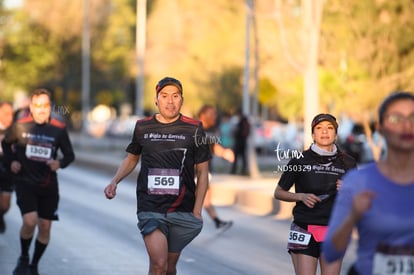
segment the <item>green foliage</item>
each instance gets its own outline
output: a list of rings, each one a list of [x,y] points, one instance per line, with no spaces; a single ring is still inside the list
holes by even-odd
[[[95,99],[94,101],[96,105],[102,104],[105,105],[110,106],[114,104],[114,102],[120,102],[123,98],[123,93],[121,90],[115,91],[106,90],[102,90],[98,93],[96,94]]]
[[[29,91],[38,86],[46,86],[61,93],[59,100],[76,106],[81,106],[81,50],[82,12],[81,1],[64,0],[56,2],[51,6],[44,2],[26,0],[24,8],[15,12],[13,17],[8,18],[6,38],[3,48],[3,68],[1,78],[7,79],[6,86],[10,89],[18,88]],[[90,1],[92,11],[90,15],[91,51],[90,61],[91,67],[91,96],[92,102],[100,100],[95,100],[101,92],[113,93],[110,104],[114,105],[123,100],[128,100],[125,96],[125,92],[129,88],[132,74],[131,69],[131,47],[134,43],[134,37],[135,17],[132,2],[128,0]],[[33,13],[34,9],[38,13]]]
[[[5,79],[12,80],[13,86],[22,88],[31,87],[53,77],[53,70],[57,61],[56,46],[48,42],[50,37],[48,32],[40,26],[29,22],[22,22],[19,28],[8,36],[8,40],[3,49],[3,67],[2,74]],[[24,20],[22,15],[21,20]]]
[[[210,77],[210,82],[205,85],[207,87],[211,87],[211,92],[202,94],[203,102],[216,105],[217,109],[229,113],[233,113],[242,106],[242,98],[243,88],[241,82],[242,68],[236,67],[229,67],[231,68],[226,68],[221,72],[216,73],[212,73]]]
[[[281,116],[293,121],[299,119],[303,118],[303,100],[304,96],[302,91],[303,89],[303,78],[298,77],[286,83],[281,83],[280,87],[283,87],[277,101],[277,108],[279,111]]]
[[[259,84],[258,99],[259,103],[270,107],[278,105],[277,104],[278,97],[278,93],[277,89],[269,78],[262,78],[264,79],[260,79]]]
[[[319,70],[319,81],[320,85],[319,87],[320,101],[322,112],[339,113],[341,110],[340,102],[344,100],[347,96],[347,92],[345,88],[343,79],[339,76],[330,71]]]
[[[361,1],[354,0],[345,2],[337,0],[325,6],[324,21],[322,29],[323,63],[334,74],[343,75],[343,88],[347,91],[339,110],[356,113],[365,110],[375,109],[381,99],[392,90],[400,89],[413,90],[414,84],[411,80],[414,57],[414,23],[411,18],[412,0],[388,1],[369,0]],[[338,66],[341,61],[347,63],[345,69]],[[354,107],[349,109],[349,105]],[[359,106],[358,110],[354,106]]]

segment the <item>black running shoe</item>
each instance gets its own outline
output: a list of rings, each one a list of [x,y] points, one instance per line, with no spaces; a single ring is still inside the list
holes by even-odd
[[[30,270],[29,274],[32,275],[39,275],[38,268],[38,266],[36,265],[29,265],[29,270]]]
[[[233,221],[220,221],[220,222],[216,224],[216,228],[219,229],[223,230],[224,231],[228,229],[233,225]]]
[[[17,265],[13,271],[13,275],[30,275],[29,270],[29,257],[27,256],[20,256],[18,260]]]

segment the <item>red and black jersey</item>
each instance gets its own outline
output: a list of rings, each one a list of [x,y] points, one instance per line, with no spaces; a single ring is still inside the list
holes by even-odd
[[[208,145],[205,141],[205,134],[202,127],[201,122],[182,115],[180,115],[179,119],[171,123],[165,124],[156,120],[155,115],[145,119],[137,120],[131,143],[127,147],[126,151],[131,154],[140,155],[141,162],[141,166],[137,182],[137,211],[149,211],[163,213],[178,211],[187,212],[192,212],[195,201],[195,165],[207,161],[211,158],[210,150]]]
[[[342,152],[339,152],[332,156],[322,156],[310,149],[303,152],[303,156],[296,158],[292,158],[286,166],[278,184],[281,188],[287,191],[294,185],[296,193],[312,193],[318,196],[322,196],[323,200],[315,205],[314,208],[309,208],[302,201],[297,202],[293,210],[294,221],[300,223],[322,225],[327,225],[330,217],[331,211],[337,194],[336,184],[337,180],[341,178],[350,168],[356,168],[356,162],[352,157]]]
[[[51,183],[57,183],[57,177],[56,172],[51,170],[47,164],[48,160],[57,159],[59,150],[64,155],[60,160],[60,168],[64,168],[74,161],[75,155],[66,128],[65,123],[56,119],[51,118],[49,122],[44,124],[38,124],[34,122],[33,118],[29,115],[20,118],[9,128],[2,142],[2,145],[7,164],[10,168],[11,161],[16,160],[20,162],[22,166],[21,171],[17,174],[15,178],[17,182],[21,181],[26,183],[35,184],[42,186],[47,186]]]

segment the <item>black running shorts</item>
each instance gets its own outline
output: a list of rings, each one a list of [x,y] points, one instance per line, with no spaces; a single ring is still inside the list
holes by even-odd
[[[17,204],[19,207],[22,215],[31,212],[37,212],[39,217],[44,219],[51,220],[58,220],[58,216],[57,212],[59,199],[58,189],[56,184],[46,187],[41,187],[37,185],[28,183],[16,182],[16,192]]]

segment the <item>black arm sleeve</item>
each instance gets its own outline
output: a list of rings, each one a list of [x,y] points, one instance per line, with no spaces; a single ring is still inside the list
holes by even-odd
[[[68,132],[67,132],[66,128],[61,132],[63,132],[61,137],[60,148],[63,154],[63,158],[59,160],[60,162],[60,167],[63,168],[67,167],[69,164],[75,160],[75,156],[71,142],[69,138]]]
[[[10,168],[11,162],[17,159],[16,155],[13,149],[13,144],[15,140],[15,128],[16,127],[12,126],[7,131],[4,138],[1,143],[2,148],[3,152],[4,163],[6,167]]]

